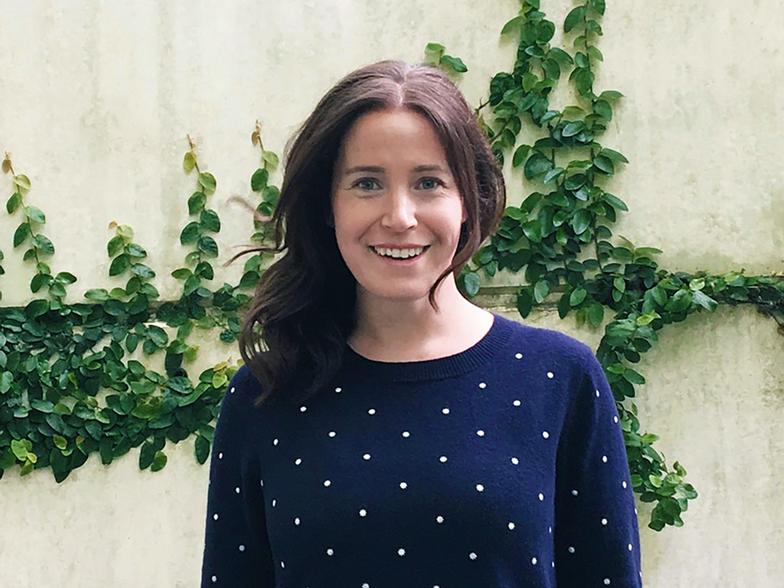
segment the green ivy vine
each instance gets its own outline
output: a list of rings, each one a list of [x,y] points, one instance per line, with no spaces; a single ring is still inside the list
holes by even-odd
[[[501,35],[520,39],[512,72],[499,72],[490,80],[489,97],[475,112],[501,165],[511,152],[512,163],[537,190],[527,194],[520,206],[507,207],[498,230],[462,271],[457,286],[470,298],[479,294],[482,274],[492,278],[500,269],[524,273],[526,284],[516,289],[517,308],[522,318],[557,295],[557,309],[562,320],[573,311],[578,325],[601,326],[607,309],[612,313],[596,353],[615,395],[635,490],[643,502],[655,503],[648,526],[658,532],[668,525],[683,526],[681,515],[698,493],[685,479],[687,470],[675,460],[671,468],[654,446],[659,436],[641,432],[635,403],[626,404],[646,378],[633,367],[657,341],[657,331],[702,310],[712,311],[720,304],[752,304],[783,326],[784,282],[781,276],[745,276],[742,271],[718,275],[665,271],[654,260],[660,249],[636,246],[622,237],[613,246],[610,226],[629,207],[606,186],[626,156],[598,142],[623,95],[616,90],[594,91],[594,67],[604,59],[595,42],[604,34],[599,22],[605,12],[605,0],[587,0],[574,7],[564,19],[564,32],[573,38],[573,53],[550,45],[556,27],[540,9],[539,0],[522,0],[519,13],[504,25]],[[224,361],[203,371],[193,382],[185,367],[196,359],[199,347],[188,341],[194,328],[214,332],[227,344],[236,340],[240,326],[239,314],[263,271],[264,253],[248,257],[239,283],[214,287],[213,261],[221,254],[213,236],[221,230],[219,215],[207,204],[218,188],[215,177],[199,165],[195,142],[189,137],[182,168],[187,175],[196,172],[194,190],[187,200],[190,219],[180,232],[180,243],[187,248],[183,265],[170,273],[183,284],[178,300],[160,301],[145,249],[135,242],[132,227],[112,222],[113,235],[107,243],[110,277],[128,278],[124,287],[88,289],[83,303],[64,304],[68,288],[78,280],[69,272],[52,273],[47,261],[55,252],[53,243],[40,231],[47,221],[42,210],[25,202],[32,186],[28,176],[16,173],[7,152],[1,170],[11,176],[13,188],[5,210],[22,218],[13,238],[13,249],[27,245],[22,258],[35,266],[30,288],[35,295],[45,287],[47,297],[34,299],[23,308],[0,307],[0,479],[5,470],[19,464],[21,476],[48,466],[59,483],[96,451],[104,465],[140,445],[139,468],[157,471],[166,466],[165,446],[195,435],[195,457],[201,465],[208,459],[220,399],[237,366]],[[268,180],[280,161],[275,153],[264,149],[258,120],[250,142],[260,148],[260,164],[250,177],[250,189],[259,196],[251,241],[262,243],[272,235],[268,222],[281,194]],[[427,43],[424,60],[456,76],[469,70],[460,58],[445,54],[443,44]],[[549,93],[566,71],[580,103],[557,110],[550,107]],[[141,359],[164,353],[163,374],[130,357],[141,345]],[[530,144],[518,142],[525,121],[530,123],[524,136],[541,135]],[[482,111],[488,107],[493,113],[489,124]]]
[[[237,367],[224,361],[201,372],[195,385],[182,365],[195,361],[199,347],[188,342],[194,327],[209,331],[220,329],[219,338],[228,343],[235,341],[240,329],[239,310],[251,297],[242,291],[254,287],[263,258],[261,254],[248,261],[241,285],[226,284],[213,290],[205,285],[215,277],[211,261],[219,256],[218,246],[211,234],[221,230],[217,212],[207,207],[207,198],[216,191],[217,182],[212,174],[199,168],[195,145],[188,136],[189,149],[182,160],[185,173],[197,172],[196,189],[186,201],[191,219],[179,235],[182,245],[192,247],[185,256],[185,266],[175,269],[171,275],[184,283],[179,300],[159,302],[159,292],[151,281],[157,273],[144,262],[148,252],[135,241],[132,227],[113,222],[108,226],[115,232],[107,244],[110,277],[128,278],[124,287],[87,289],[84,303],[63,304],[67,286],[77,281],[75,276],[63,271],[53,276],[44,259],[54,254],[54,244],[40,231],[46,220],[43,211],[23,201],[32,186],[28,176],[16,173],[7,152],[1,168],[12,176],[13,192],[5,205],[9,215],[22,211],[23,218],[13,237],[14,248],[30,243],[22,258],[35,264],[36,273],[29,287],[34,294],[47,285],[48,297],[34,299],[23,308],[0,307],[0,474],[17,464],[23,476],[37,468],[50,467],[58,483],[96,451],[104,465],[140,445],[139,468],[157,471],[166,465],[165,445],[195,435],[195,457],[200,464],[208,459],[220,398]],[[267,213],[277,205],[278,189],[267,186],[267,176],[278,165],[278,155],[262,150],[264,166],[254,171],[250,187],[264,198],[259,210]],[[128,358],[140,347],[143,358],[163,351],[165,372],[158,373],[137,359]],[[253,144],[261,146],[259,124],[253,136]],[[263,231],[257,230],[252,238],[263,241]],[[100,403],[98,393],[104,389],[109,392]]]

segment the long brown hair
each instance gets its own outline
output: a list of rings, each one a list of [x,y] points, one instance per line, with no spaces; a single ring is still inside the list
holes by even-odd
[[[453,261],[429,290],[429,303],[437,310],[435,292],[440,282],[453,272],[456,278],[487,237],[495,231],[506,206],[506,188],[501,168],[465,97],[440,68],[426,64],[411,64],[398,60],[385,60],[361,67],[343,77],[321,99],[312,113],[292,136],[284,150],[284,176],[277,206],[270,221],[274,224],[275,248],[260,246],[243,250],[229,261],[251,252],[287,252],[264,271],[243,322],[238,344],[242,358],[261,385],[262,393],[254,403],[259,407],[269,398],[305,401],[327,384],[341,367],[346,341],[355,327],[356,282],[339,252],[333,228],[328,223],[332,216],[330,200],[333,169],[344,136],[356,120],[367,111],[401,107],[427,116],[438,135],[467,212]]]

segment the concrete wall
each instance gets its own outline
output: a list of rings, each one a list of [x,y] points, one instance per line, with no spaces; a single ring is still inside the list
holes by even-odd
[[[327,88],[350,69],[386,57],[420,61],[426,42],[440,42],[470,66],[460,85],[472,105],[486,99],[490,77],[514,62],[514,43],[497,37],[503,24],[517,13],[519,1],[501,0],[488,5],[465,0],[387,1],[377,0],[179,2],[77,2],[5,0],[0,16],[0,149],[10,151],[17,173],[27,173],[34,185],[27,199],[47,213],[46,233],[58,248],[51,267],[78,275],[68,301],[79,301],[85,289],[110,285],[105,247],[110,220],[130,224],[147,250],[163,297],[173,296],[178,284],[168,275],[184,258],[176,237],[187,218],[186,200],[195,184],[180,169],[188,132],[199,140],[200,163],[219,179],[211,203],[224,221],[218,238],[223,260],[252,233],[249,214],[227,200],[233,194],[248,194],[248,179],[258,163],[258,151],[248,141],[256,118],[263,120],[265,147],[278,151]],[[602,142],[626,154],[631,161],[609,185],[631,208],[612,230],[637,244],[662,248],[661,266],[672,270],[721,272],[745,267],[748,274],[780,272],[784,258],[783,90],[784,58],[779,44],[782,9],[776,0],[659,3],[609,0],[600,47],[605,56],[594,88],[621,90],[625,95]],[[648,505],[639,504],[646,587],[774,587],[784,574],[780,552],[784,542],[784,481],[779,460],[784,444],[778,424],[784,415],[784,340],[773,321],[744,306],[722,309],[667,328],[640,368],[648,380],[638,400],[643,427],[662,436],[657,445],[669,462],[680,460],[700,494],[684,517],[685,527],[656,533],[646,528]],[[167,448],[169,463],[161,473],[138,472],[138,449],[105,468],[95,456],[60,485],[46,469],[21,478],[12,470],[0,482],[0,586],[45,586],[186,587],[198,584],[208,469],[195,463],[192,439]],[[0,226],[7,275],[0,278],[4,306],[26,303],[31,271],[11,249],[10,236],[19,221],[1,213]],[[603,331],[576,331],[572,318],[561,322],[553,309],[546,309],[525,321],[563,330],[595,346]],[[199,368],[237,354],[232,346],[202,345]],[[519,170],[507,169],[510,205],[519,203],[524,195]],[[571,1],[542,1],[543,9],[560,27]],[[240,262],[217,276],[216,283],[240,277]],[[501,273],[492,284],[517,284],[520,277]],[[2,202],[12,193],[9,177],[0,177]],[[565,92],[557,92],[561,105],[573,102]]]

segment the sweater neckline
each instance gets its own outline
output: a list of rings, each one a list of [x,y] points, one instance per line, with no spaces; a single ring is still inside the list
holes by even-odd
[[[492,312],[493,321],[488,331],[479,341],[463,351],[447,356],[419,361],[389,362],[373,360],[359,354],[346,343],[344,356],[347,366],[352,374],[359,374],[389,381],[420,381],[441,379],[461,375],[492,361],[494,356],[506,345],[512,332],[513,321]]]

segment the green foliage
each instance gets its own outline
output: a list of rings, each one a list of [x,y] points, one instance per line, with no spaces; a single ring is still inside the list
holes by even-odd
[[[214,430],[212,426],[224,389],[237,367],[224,362],[203,371],[194,384],[184,366],[195,359],[199,348],[188,341],[193,329],[220,329],[219,339],[228,343],[235,341],[240,329],[238,310],[251,299],[236,286],[226,284],[213,291],[206,286],[215,276],[209,260],[218,256],[218,247],[212,235],[221,229],[217,212],[206,207],[207,197],[215,192],[217,183],[213,175],[200,170],[192,142],[183,164],[186,171],[197,169],[197,191],[188,200],[189,215],[193,218],[183,231],[194,231],[193,237],[180,240],[193,246],[186,256],[187,267],[174,269],[173,276],[185,283],[179,300],[159,302],[159,292],[152,282],[157,273],[147,264],[147,250],[135,241],[132,227],[111,222],[114,234],[107,243],[108,276],[125,282],[124,287],[88,289],[84,294],[87,303],[62,304],[66,286],[77,281],[73,273],[53,273],[43,258],[54,254],[54,244],[39,231],[46,219],[42,211],[23,202],[31,184],[27,176],[13,175],[14,190],[5,207],[9,214],[23,214],[13,246],[30,245],[24,257],[34,263],[36,272],[29,287],[34,294],[47,285],[49,298],[35,298],[23,308],[0,307],[0,479],[5,471],[18,463],[21,476],[41,467],[49,467],[59,483],[96,451],[104,465],[140,445],[139,468],[158,471],[166,466],[165,441],[177,442],[196,434],[195,457],[199,463],[206,463]],[[145,357],[164,353],[164,373],[158,373],[130,356],[136,352]],[[277,155],[265,151],[263,158],[269,170],[277,164]],[[12,168],[8,155],[2,165],[7,174]],[[261,256],[257,256],[254,271],[260,266]]]
[[[686,470],[676,461],[671,469],[653,446],[658,437],[649,433],[641,434],[636,405],[625,406],[646,379],[632,367],[657,342],[657,332],[667,324],[685,320],[690,313],[715,309],[718,304],[752,303],[771,316],[784,311],[784,281],[779,277],[747,277],[733,272],[719,276],[662,271],[654,260],[660,249],[635,246],[623,237],[617,246],[609,242],[618,213],[629,211],[625,201],[606,190],[607,183],[628,160],[623,154],[601,144],[598,139],[607,128],[622,93],[611,89],[594,94],[594,68],[604,57],[594,43],[603,34],[599,22],[605,11],[605,0],[587,0],[571,9],[564,20],[564,32],[573,37],[573,54],[549,44],[554,27],[540,10],[539,0],[524,0],[519,14],[505,24],[500,35],[520,39],[512,72],[500,72],[491,78],[488,101],[477,109],[478,121],[487,134],[499,163],[512,151],[512,168],[522,167],[523,175],[532,190],[519,207],[508,207],[495,234],[464,267],[457,285],[470,298],[479,292],[479,272],[491,277],[500,269],[524,273],[526,283],[516,291],[516,306],[523,318],[555,295],[560,318],[573,314],[579,327],[587,322],[593,329],[603,324],[607,307],[613,312],[596,354],[603,366],[615,397],[629,459],[633,488],[643,502],[656,502],[648,527],[658,531],[667,525],[682,526],[681,515],[698,493],[685,480]],[[580,103],[559,111],[550,107],[549,94],[566,71]],[[488,125],[479,111],[487,105],[493,110],[493,123]],[[517,144],[524,121],[530,125],[523,144]]]
[[[458,57],[445,54],[445,48],[442,44],[430,42],[425,46],[425,63],[439,66],[451,75],[466,73],[468,69],[464,62]]]
[[[499,269],[524,273],[526,284],[516,291],[516,306],[523,318],[557,294],[557,309],[562,320],[572,312],[578,325],[601,326],[607,307],[613,312],[596,354],[605,371],[616,400],[635,491],[643,502],[656,502],[648,527],[682,526],[681,515],[698,493],[685,479],[686,471],[676,460],[671,469],[654,446],[658,436],[641,432],[635,403],[636,387],[646,384],[644,376],[632,367],[657,341],[657,331],[702,310],[712,311],[720,304],[755,304],[765,315],[778,316],[784,308],[784,280],[777,276],[754,277],[732,272],[719,276],[662,271],[654,260],[660,249],[636,246],[622,237],[614,246],[610,227],[628,206],[605,187],[627,157],[598,142],[623,94],[613,89],[594,94],[594,66],[604,58],[595,43],[603,33],[599,22],[605,11],[605,0],[585,0],[566,15],[563,31],[573,38],[573,53],[549,45],[556,28],[540,10],[540,0],[523,0],[519,14],[505,24],[500,34],[519,39],[513,71],[497,73],[490,81],[488,101],[477,108],[477,118],[501,166],[507,153],[533,189],[519,206],[507,206],[497,231],[462,270],[457,285],[469,298],[480,292],[480,272],[491,278]],[[208,458],[214,431],[212,426],[225,386],[236,368],[223,362],[203,371],[194,383],[183,365],[194,360],[199,348],[188,341],[193,329],[220,329],[219,340],[233,342],[239,332],[238,310],[251,299],[242,291],[254,288],[262,274],[262,254],[247,257],[239,284],[210,289],[219,248],[213,236],[221,230],[220,218],[207,203],[218,187],[214,175],[201,169],[192,140],[182,162],[186,175],[196,171],[195,189],[187,199],[189,219],[179,235],[186,252],[183,265],[170,273],[183,284],[179,300],[160,302],[145,248],[133,242],[132,228],[111,223],[116,232],[107,244],[109,277],[127,279],[124,287],[89,289],[83,294],[88,303],[63,304],[67,286],[77,281],[73,273],[53,273],[45,260],[55,253],[54,245],[40,230],[47,220],[43,211],[23,201],[32,186],[28,177],[14,172],[8,154],[2,163],[2,172],[12,174],[13,189],[5,210],[22,218],[12,238],[13,248],[28,244],[22,258],[36,267],[29,287],[34,294],[47,287],[47,298],[34,299],[23,308],[0,307],[0,475],[18,463],[22,476],[36,468],[50,467],[59,483],[96,451],[104,465],[140,445],[139,468],[157,471],[166,466],[165,444],[195,436],[195,457],[202,465]],[[259,121],[250,139],[261,149],[261,164],[250,177],[250,188],[259,198],[251,241],[262,244],[270,235],[269,221],[278,203],[279,189],[267,183],[279,162],[276,154],[263,148]],[[443,44],[427,43],[425,60],[454,75],[468,70],[461,59],[446,54]],[[548,94],[566,72],[581,104],[551,109]],[[128,356],[140,351],[143,357],[165,353],[163,374]],[[517,145],[525,121],[542,136]],[[491,126],[479,112],[488,105],[494,112]],[[592,246],[594,256],[577,261]]]

